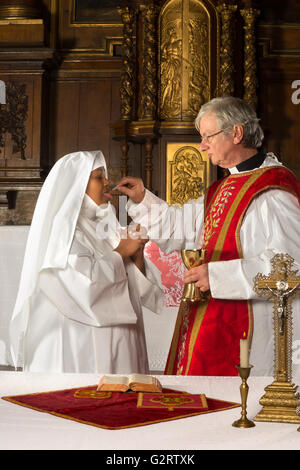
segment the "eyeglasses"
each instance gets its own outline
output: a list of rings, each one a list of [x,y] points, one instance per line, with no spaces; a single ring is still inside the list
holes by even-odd
[[[202,142],[211,143],[213,137],[225,131],[223,130],[219,130],[221,131],[217,131],[217,132],[207,136],[200,136],[201,140],[201,144]]]

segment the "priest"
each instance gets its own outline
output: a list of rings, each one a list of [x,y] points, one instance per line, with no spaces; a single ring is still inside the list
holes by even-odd
[[[128,209],[135,222],[143,224],[148,229],[148,234],[166,253],[188,247],[204,248],[206,253],[205,263],[186,272],[185,283],[195,282],[202,292],[207,292],[207,301],[192,304],[187,311],[181,303],[167,362],[165,373],[189,375],[237,375],[240,340],[246,335],[251,346],[250,361],[254,366],[253,373],[257,375],[273,375],[273,324],[272,303],[258,297],[253,288],[253,279],[257,273],[268,274],[271,268],[270,259],[278,252],[287,253],[294,258],[296,267],[300,267],[300,186],[294,174],[281,164],[274,154],[266,152],[263,148],[263,133],[256,114],[251,107],[242,100],[234,97],[223,97],[214,99],[202,106],[194,123],[201,136],[200,151],[206,151],[212,164],[229,170],[229,175],[212,184],[205,195],[180,207],[170,206],[144,188],[143,181],[137,178],[125,177],[117,187],[130,198]],[[294,320],[294,344],[298,345],[300,338],[300,315],[296,314]],[[295,360],[294,365],[300,381],[299,361]]]
[[[154,312],[159,312],[163,304],[163,292],[160,286],[160,276],[157,268],[143,257],[143,246],[148,239],[131,235],[121,229],[113,209],[105,160],[101,151],[88,152],[76,152],[60,158],[52,168],[40,192],[29,233],[19,289],[10,326],[11,345],[15,366],[31,372],[128,373],[136,372],[148,373],[148,362],[142,311],[143,304]]]

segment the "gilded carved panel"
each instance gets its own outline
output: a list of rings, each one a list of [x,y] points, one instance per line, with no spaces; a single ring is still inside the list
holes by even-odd
[[[167,160],[166,185],[166,199],[169,204],[177,204],[181,205],[192,199],[194,200],[202,196],[211,182],[213,177],[211,167],[205,152],[199,152],[199,144],[195,143],[168,143],[166,151]]]
[[[159,19],[160,93],[159,92],[160,115],[161,120],[171,120],[190,121],[194,119],[201,105],[210,99],[210,15],[203,3],[198,0],[170,0],[161,11]]]

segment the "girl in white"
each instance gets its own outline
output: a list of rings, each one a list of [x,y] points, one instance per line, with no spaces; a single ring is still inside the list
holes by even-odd
[[[148,363],[142,313],[142,304],[157,313],[163,306],[163,292],[160,287],[160,276],[154,265],[142,257],[145,240],[122,237],[119,225],[109,200],[111,196],[107,191],[108,184],[106,164],[101,151],[90,152],[76,152],[59,159],[50,172],[40,193],[34,214],[27,244],[18,295],[10,327],[12,354],[15,365],[23,367],[24,371],[46,372],[119,373],[148,373]]]

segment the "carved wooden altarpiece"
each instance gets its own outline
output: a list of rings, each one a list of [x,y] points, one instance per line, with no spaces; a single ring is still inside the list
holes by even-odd
[[[194,127],[194,121],[202,104],[214,97],[234,94],[242,97],[254,107],[256,106],[256,89],[257,85],[254,36],[255,20],[259,12],[252,7],[251,1],[177,0],[158,1],[126,1],[120,9],[124,27],[123,38],[123,69],[122,76],[120,121],[112,124],[116,139],[120,139],[122,154],[122,176],[128,174],[128,156],[130,152],[130,144],[138,144],[142,147],[144,175],[145,184],[149,189],[153,188],[153,169],[155,165],[160,182],[159,192],[166,197],[169,203],[182,203],[200,196],[211,181],[218,177],[216,171],[211,169],[206,155],[199,151],[199,138]],[[189,179],[187,169],[191,162],[192,181],[182,198],[182,185],[175,184],[180,179]]]

